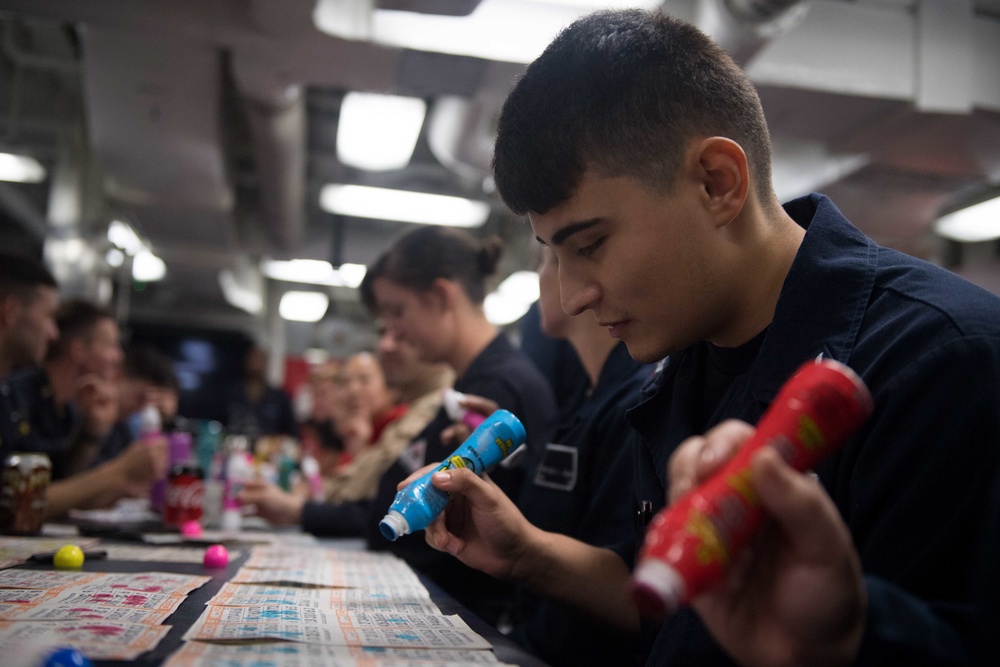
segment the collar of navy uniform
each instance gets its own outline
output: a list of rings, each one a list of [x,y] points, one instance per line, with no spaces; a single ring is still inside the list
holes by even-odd
[[[846,363],[851,355],[874,283],[878,257],[878,246],[851,224],[828,197],[816,193],[787,203],[784,210],[807,231],[787,276],[776,306],[773,320],[758,356],[759,361],[751,371],[751,389],[755,399],[766,404],[772,400],[786,379],[803,363],[820,355]],[[802,304],[817,302],[822,305],[803,315]]]

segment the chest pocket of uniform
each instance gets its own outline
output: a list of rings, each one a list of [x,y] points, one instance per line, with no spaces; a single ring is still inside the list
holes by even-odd
[[[578,449],[559,444],[550,443],[546,446],[535,474],[534,483],[539,486],[565,491],[571,491],[576,487],[578,472]]]

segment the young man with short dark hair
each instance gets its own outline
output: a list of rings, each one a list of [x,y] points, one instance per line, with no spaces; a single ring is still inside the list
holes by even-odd
[[[815,470],[822,487],[765,453],[753,467],[764,507],[772,517],[768,540],[760,540],[724,585],[656,627],[644,651],[650,664],[847,664],[963,664],[975,618],[975,582],[969,556],[980,539],[975,518],[997,473],[1000,455],[1000,299],[939,268],[877,245],[851,225],[828,198],[815,194],[780,206],[772,189],[768,129],[753,85],[727,54],[694,27],[658,14],[624,11],[595,13],[569,26],[527,70],[510,95],[500,118],[494,163],[498,193],[515,212],[528,214],[534,232],[558,257],[563,309],[572,315],[588,310],[642,362],[670,358],[629,418],[642,439],[635,451],[634,502],[651,501],[657,510],[716,468],[753,430],[732,420],[755,423],[783,383],[801,364],[820,355],[846,363],[864,379],[874,395],[875,413],[859,432]],[[465,494],[463,521],[439,522],[428,529],[427,540],[470,564],[638,632],[639,620],[625,585],[642,535],[624,530],[618,549],[597,549],[532,527],[494,487],[463,470],[435,476],[440,489]]]

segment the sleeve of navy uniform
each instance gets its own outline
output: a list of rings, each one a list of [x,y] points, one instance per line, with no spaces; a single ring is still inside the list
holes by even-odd
[[[1000,392],[987,389],[1000,375],[1000,353],[995,341],[967,340],[944,345],[906,368],[875,394],[877,413],[865,447],[849,448],[819,471],[832,470],[833,496],[852,533],[863,564],[869,601],[868,619],[858,664],[968,665],[968,647],[979,622],[975,603],[980,582],[973,566],[976,546],[981,540],[978,520],[998,470],[1000,442]],[[850,468],[856,472],[853,479],[844,478]]]
[[[301,525],[303,530],[319,537],[357,537],[366,535],[369,522],[372,521],[372,500],[359,500],[341,503],[332,503],[309,501],[303,507],[301,519]]]

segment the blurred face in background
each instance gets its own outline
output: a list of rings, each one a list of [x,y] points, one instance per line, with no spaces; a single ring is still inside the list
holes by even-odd
[[[366,414],[371,418],[377,417],[390,409],[394,402],[394,398],[386,384],[385,377],[375,356],[370,353],[360,353],[349,358],[345,364],[344,380],[345,406],[351,415]]]
[[[124,375],[120,384],[120,412],[123,417],[136,413],[148,405],[156,407],[163,421],[168,422],[173,420],[177,416],[179,397],[177,391],[170,387],[161,387],[146,379]]]
[[[82,338],[78,341],[79,345],[75,345],[76,362],[85,374],[94,374],[105,380],[112,381],[119,377],[123,358],[117,323],[110,319],[101,319],[93,327],[89,335]]]
[[[7,326],[3,352],[10,367],[41,364],[45,356],[49,343],[57,339],[58,331],[55,317],[58,304],[58,296],[55,288],[39,286],[21,296],[11,295],[4,300],[3,308]]]
[[[342,370],[331,366],[323,369],[312,376],[310,380],[310,389],[312,397],[312,404],[311,419],[317,422],[336,421],[344,412],[345,390],[343,386],[344,380]]]
[[[380,326],[380,334],[376,354],[385,376],[387,385],[396,388],[408,386],[419,379],[426,367],[415,347],[409,343],[404,341],[392,330],[385,326]]]
[[[373,291],[382,323],[395,337],[396,343],[404,343],[412,347],[421,360],[428,362],[438,362],[446,360],[451,349],[454,331],[440,296],[432,290],[420,292],[401,286],[385,278],[377,278],[373,284]]]
[[[262,381],[266,378],[267,362],[267,354],[262,348],[256,347],[252,347],[248,352],[245,358],[245,369],[244,367],[245,377],[249,380],[255,380]]]

